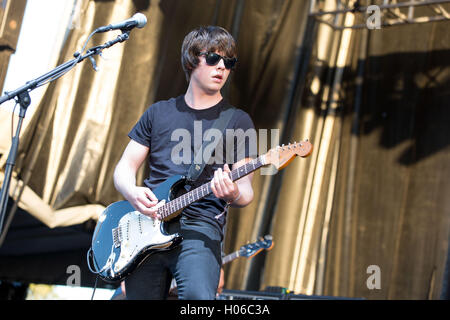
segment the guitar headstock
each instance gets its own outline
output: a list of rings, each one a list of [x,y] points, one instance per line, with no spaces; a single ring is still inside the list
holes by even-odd
[[[271,235],[267,235],[263,237],[265,238],[260,238],[260,240],[246,245],[241,246],[239,250],[239,256],[248,257],[246,258],[251,257],[257,254],[263,250],[270,250],[273,246],[273,242],[272,237]]]
[[[282,169],[296,156],[305,157],[309,156],[312,152],[313,146],[308,140],[303,140],[305,141],[290,143],[287,145],[278,146],[269,150],[264,156],[265,161],[265,165],[272,164],[278,170]]]

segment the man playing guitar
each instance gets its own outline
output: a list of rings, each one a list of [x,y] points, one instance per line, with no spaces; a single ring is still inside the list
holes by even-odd
[[[179,174],[186,174],[192,163],[175,163],[173,153],[179,143],[174,137],[174,131],[181,129],[186,130],[194,137],[194,123],[201,121],[202,129],[201,135],[210,128],[223,110],[231,107],[222,97],[221,90],[236,62],[236,46],[233,38],[224,28],[213,26],[196,28],[185,37],[182,47],[182,65],[189,83],[186,93],[176,98],[158,102],[149,107],[129,133],[131,139],[114,171],[114,179],[115,187],[138,212],[153,218],[161,219],[157,211],[159,201],[152,190],[168,177]],[[125,279],[127,299],[163,299],[167,298],[172,276],[176,279],[179,299],[215,299],[220,278],[221,262],[221,245],[227,209],[230,205],[240,207],[248,205],[253,199],[252,173],[234,182],[229,177],[230,165],[215,162],[207,165],[195,183],[200,184],[210,180],[213,193],[186,207],[181,214],[169,227],[182,235],[183,239],[180,244],[171,250],[154,253]],[[233,154],[232,169],[237,168],[252,159],[257,154],[250,154],[250,142],[239,145],[231,150],[225,150],[230,141],[225,141],[224,152]],[[253,122],[247,113],[236,108],[226,128],[245,131],[254,128]],[[136,185],[136,173],[147,158],[150,172],[143,187]],[[191,162],[197,150],[191,141]],[[221,159],[230,159],[222,155]]]

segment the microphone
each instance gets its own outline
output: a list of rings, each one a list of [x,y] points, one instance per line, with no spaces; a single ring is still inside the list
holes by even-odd
[[[98,28],[96,32],[102,33],[100,32],[106,32],[112,30],[130,30],[134,28],[135,27],[139,28],[143,28],[146,24],[147,20],[145,15],[141,13],[137,13],[130,18],[124,21],[112,24]]]

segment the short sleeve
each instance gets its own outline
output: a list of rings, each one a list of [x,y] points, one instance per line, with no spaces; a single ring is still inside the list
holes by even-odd
[[[237,162],[245,158],[255,158],[258,156],[257,151],[257,141],[258,137],[254,125],[253,121],[247,113],[242,111],[240,112],[234,128],[235,136],[235,158],[236,162]]]
[[[143,114],[139,120],[131,130],[128,135],[131,139],[141,144],[150,148],[151,146],[152,123],[153,121],[153,108],[150,106]]]

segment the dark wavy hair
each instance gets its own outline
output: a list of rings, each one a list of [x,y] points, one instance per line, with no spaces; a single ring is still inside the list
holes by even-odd
[[[224,28],[216,26],[202,26],[192,31],[185,36],[181,50],[181,63],[186,76],[187,81],[189,82],[192,71],[199,65],[199,54],[202,52],[213,52],[217,51],[230,58],[237,58],[237,53],[236,44],[234,39],[230,33]]]

